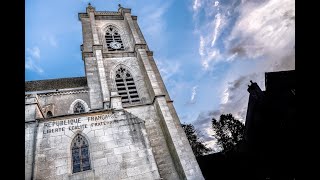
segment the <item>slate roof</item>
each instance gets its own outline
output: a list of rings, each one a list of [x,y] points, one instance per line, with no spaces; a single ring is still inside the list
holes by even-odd
[[[50,90],[57,89],[73,88],[80,87],[87,87],[87,81],[86,77],[70,77],[72,78],[68,78],[50,79],[44,80],[26,81],[25,84],[25,92],[36,91]]]

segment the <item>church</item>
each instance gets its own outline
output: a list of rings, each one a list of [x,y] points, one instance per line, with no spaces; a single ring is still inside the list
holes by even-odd
[[[204,179],[201,171],[183,130],[180,121],[153,57],[153,53],[149,48],[137,22],[137,16],[131,15],[131,9],[119,6],[118,11],[96,11],[94,7],[89,4],[85,12],[77,13],[82,25],[83,43],[80,47],[85,71],[85,77],[76,77],[29,81],[25,81],[25,180],[107,180],[127,180],[131,179],[146,180],[200,180]]]

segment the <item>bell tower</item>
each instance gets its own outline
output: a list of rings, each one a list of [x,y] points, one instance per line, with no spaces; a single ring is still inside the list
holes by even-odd
[[[82,24],[83,45],[81,45],[82,59],[84,61],[85,73],[89,90],[90,107],[91,111],[107,109],[126,111],[136,116],[145,121],[146,129],[146,135],[150,142],[157,166],[161,178],[166,179],[204,179],[198,164],[182,128],[171,99],[166,89],[153,57],[153,52],[150,51],[137,22],[137,16],[131,15],[131,9],[119,6],[118,11],[114,12],[110,11],[96,11],[94,7],[89,3],[85,13],[79,13],[78,16]]]

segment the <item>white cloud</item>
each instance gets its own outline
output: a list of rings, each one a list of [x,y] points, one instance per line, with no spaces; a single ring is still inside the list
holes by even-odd
[[[42,68],[37,65],[36,64],[34,60],[32,58],[28,57],[26,59],[25,68],[32,71],[39,73],[43,73],[44,72]]]
[[[57,47],[57,42],[55,37],[54,36],[50,36],[49,39],[49,44],[54,47]]]
[[[213,153],[215,153],[219,152],[223,150],[223,148],[217,145],[217,140],[215,139],[213,140],[207,141],[203,144],[207,145],[205,146],[212,149]]]
[[[195,98],[197,91],[196,93],[197,86],[193,86],[195,87],[192,87],[192,93],[191,97],[190,102],[193,102],[194,104],[195,100]]]
[[[212,152],[217,152],[221,151],[221,146],[220,148],[217,144],[217,140],[213,137],[214,132],[212,128],[212,118],[219,118],[220,114],[220,111],[216,110],[218,111],[211,111],[201,112],[198,116],[196,120],[193,124],[196,130],[197,130],[202,133],[199,134],[199,138],[204,141],[204,144],[208,147],[209,147],[214,151]]]
[[[26,48],[26,55],[27,55],[25,63],[25,68],[32,71],[39,73],[43,73],[43,69],[36,64],[40,61],[40,50],[38,46],[34,46],[33,48]],[[36,59],[37,61],[34,60]]]
[[[212,65],[219,61],[221,57],[219,48],[215,46],[221,32],[227,23],[227,20],[221,12],[220,14],[219,3],[218,1],[215,2],[214,6],[210,6],[209,1],[204,1],[204,7],[203,9],[208,20],[203,25],[199,25],[202,20],[203,22],[203,19],[199,19],[199,16],[196,16],[197,12],[194,12],[194,21],[196,26],[195,28],[195,32],[200,34],[199,37],[200,37],[199,46],[199,53],[201,57],[201,64],[204,70],[208,70]],[[214,19],[210,17],[214,15]]]
[[[234,115],[234,117],[238,119],[244,123],[245,121],[249,97],[249,93],[247,90],[249,83],[250,85],[250,80],[257,83],[261,89],[261,90],[265,90],[264,83],[264,73],[254,73],[242,76],[232,79],[234,77],[227,77],[226,80],[228,83],[226,84],[224,93],[221,96],[221,100],[220,111],[223,113],[230,113]]]
[[[228,88],[226,88],[223,93],[222,97],[221,98],[221,104],[226,104],[228,102],[229,96]]]
[[[166,81],[170,79],[170,77],[171,77],[179,72],[181,64],[177,61],[166,60],[160,59],[161,60],[156,60],[157,65],[159,69],[161,75],[164,81]]]
[[[200,36],[199,51],[200,56],[204,56],[205,55],[204,51],[205,45],[205,41],[203,36],[201,34]]]
[[[294,1],[288,0],[281,1],[273,0],[268,1],[242,1],[239,6],[235,3],[221,5],[219,1],[215,1],[213,6],[207,3],[213,3],[208,1],[203,1],[203,10],[205,13],[205,21],[198,16],[194,19],[195,25],[195,32],[200,34],[200,42],[199,53],[201,57],[201,63],[205,70],[215,65],[217,61],[224,61],[228,62],[235,61],[239,59],[253,59],[262,58],[266,59],[268,68],[271,69],[278,64],[275,61],[279,62],[281,58],[290,61],[287,57],[294,53],[295,35],[295,6]],[[221,50],[222,46],[216,46],[218,41],[224,42],[223,52]],[[212,60],[213,54],[217,54],[219,51],[220,58],[217,56]],[[294,57],[291,61],[291,68],[294,68]],[[220,35],[227,30],[223,39]],[[234,24],[229,24],[234,20],[236,20]],[[284,62],[279,64],[289,64]],[[194,15],[198,13],[194,12]]]
[[[219,1],[215,1],[214,5],[215,7],[219,5]]]
[[[201,0],[194,0],[193,6],[193,10],[196,11],[201,7]]]
[[[40,59],[40,51],[39,47],[36,46],[32,48],[28,48],[26,49],[27,53],[29,53],[32,57],[36,59]]]
[[[164,16],[170,6],[170,5],[172,1],[171,0],[163,2],[164,1],[154,1],[149,7],[149,5],[144,8],[139,12],[138,17],[144,17],[139,20],[139,24],[142,31],[150,49],[154,50],[155,52],[162,51],[163,51],[163,48],[167,47],[167,43],[168,39],[167,38],[163,38],[166,33],[167,24]]]
[[[220,13],[218,13],[215,17],[215,23],[213,37],[211,44],[212,48],[213,47],[217,38],[219,32],[221,28],[222,18]]]
[[[226,59],[226,61],[232,61],[237,57],[238,53],[238,52],[235,53],[231,55],[231,56]]]
[[[255,58],[265,56],[267,57],[273,54],[281,55],[287,52],[292,53],[295,42],[295,2],[290,0],[276,1],[278,0],[271,0],[261,4],[251,3],[246,3],[241,6],[240,17],[233,29],[229,37],[227,38],[225,43],[227,48],[232,49],[238,48],[245,52],[245,55],[250,58]]]
[[[47,42],[53,47],[57,47],[58,45],[57,40],[55,36],[51,34],[48,34],[44,36],[43,35],[42,40],[43,40]]]
[[[210,65],[211,62],[215,60],[216,62],[219,61],[220,57],[220,53],[218,49],[214,48],[213,48],[209,50],[210,51],[206,53],[204,57],[202,57],[201,62],[202,66],[204,69],[205,70],[209,69]],[[209,53],[211,54],[208,54]]]
[[[164,29],[166,26],[163,15],[164,15],[168,8],[170,4],[170,2],[166,2],[168,3],[161,3],[161,5],[157,6],[156,5],[150,6],[144,9],[141,16],[145,17],[146,18],[142,19],[142,24],[144,31],[143,30],[144,33],[154,37],[160,37],[159,34],[161,34]]]

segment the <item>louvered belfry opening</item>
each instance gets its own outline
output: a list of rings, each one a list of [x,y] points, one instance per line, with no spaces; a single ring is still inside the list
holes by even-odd
[[[107,29],[105,37],[106,38],[106,42],[108,49],[108,51],[123,51],[124,49],[123,43],[121,39],[121,37],[119,33],[118,29],[113,26],[108,26]],[[110,43],[112,42],[117,42],[121,44],[121,48],[119,49],[114,49],[110,47]]]
[[[129,104],[140,103],[140,99],[135,85],[134,80],[131,74],[126,68],[122,67],[120,67],[116,72],[116,76],[115,80],[117,88],[117,90],[119,94],[122,98],[122,103],[125,104]]]

